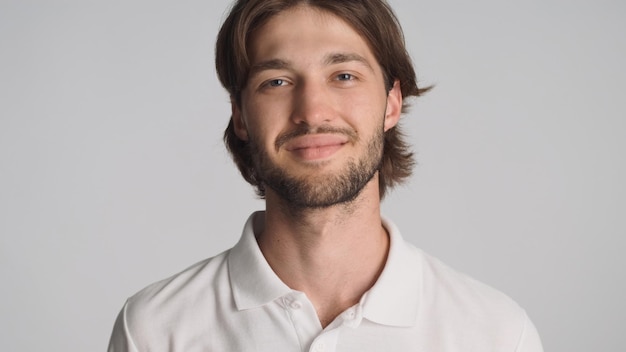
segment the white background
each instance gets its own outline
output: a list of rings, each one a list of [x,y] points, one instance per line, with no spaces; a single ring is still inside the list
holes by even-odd
[[[234,245],[248,213],[263,206],[236,171],[222,145],[221,135],[229,116],[228,97],[217,82],[213,65],[213,44],[229,1],[53,0],[0,0],[0,351],[105,351],[112,324],[126,297],[148,284]],[[395,220],[407,239],[462,271],[507,293],[525,307],[540,331],[546,351],[617,351],[623,349],[625,319],[626,153],[626,2],[605,0],[569,1],[433,1],[393,0],[422,83],[438,86],[416,103],[403,122],[420,160],[410,184],[393,192],[384,203],[384,213]]]

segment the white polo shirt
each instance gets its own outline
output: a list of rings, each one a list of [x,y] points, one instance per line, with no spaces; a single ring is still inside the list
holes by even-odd
[[[108,352],[137,351],[204,351],[234,351],[257,352],[312,351],[318,352],[347,351],[366,352],[370,351],[479,352],[542,352],[542,347],[537,332],[523,310],[507,296],[452,269],[404,241],[396,227],[388,219],[382,222],[390,236],[390,248],[385,268],[374,286],[363,296],[358,304],[345,311],[323,330],[320,324],[315,309],[304,293],[289,288],[273,272],[257,245],[254,232],[254,217],[264,215],[260,212],[251,215],[246,224],[240,241],[231,249],[217,256],[201,262],[172,277],[149,286],[128,299],[115,324]]]

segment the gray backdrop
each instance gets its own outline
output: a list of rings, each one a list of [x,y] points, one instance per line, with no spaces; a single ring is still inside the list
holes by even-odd
[[[248,213],[264,206],[241,179],[222,146],[220,136],[229,116],[228,97],[217,83],[212,61],[214,38],[229,1],[54,0],[0,0],[0,351],[103,351],[106,347],[113,322],[125,299],[139,289],[235,244]],[[540,331],[547,351],[617,351],[624,348],[625,315],[626,186],[626,97],[626,2],[605,0],[483,1],[433,1],[393,0],[422,82],[438,86],[416,104],[403,123],[416,148],[419,164],[410,183],[392,193],[384,203],[384,213],[396,221],[406,238],[458,269],[504,291],[525,307]]]

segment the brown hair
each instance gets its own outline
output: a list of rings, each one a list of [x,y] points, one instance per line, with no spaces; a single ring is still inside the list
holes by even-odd
[[[247,44],[252,33],[263,25],[273,16],[280,12],[300,4],[311,6],[332,13],[348,23],[365,39],[382,69],[388,89],[392,88],[394,80],[399,80],[403,99],[403,113],[408,107],[405,98],[419,96],[431,88],[419,88],[412,62],[406,50],[402,30],[393,11],[384,0],[238,0],[233,6],[218,35],[216,45],[216,67],[218,76],[221,83],[229,93],[235,104],[241,105],[241,92],[247,83],[250,66]],[[385,194],[387,187],[392,187],[403,181],[411,175],[414,162],[413,155],[398,126],[385,131],[383,158],[379,174],[379,187],[381,199]],[[244,179],[255,187],[259,196],[264,197],[264,188],[255,171],[248,143],[235,136],[232,117],[224,133],[224,141]]]

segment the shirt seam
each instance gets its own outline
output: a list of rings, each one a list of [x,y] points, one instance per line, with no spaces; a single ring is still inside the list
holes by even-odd
[[[522,330],[519,337],[515,350],[515,352],[519,352],[520,351],[522,346],[525,339],[528,323],[529,320],[525,310],[522,310],[523,316],[523,321]]]
[[[128,338],[129,342],[134,350],[138,352],[139,350],[133,339],[129,329],[129,327],[127,319],[127,313],[128,301],[127,301],[123,308],[123,321],[124,331]]]

